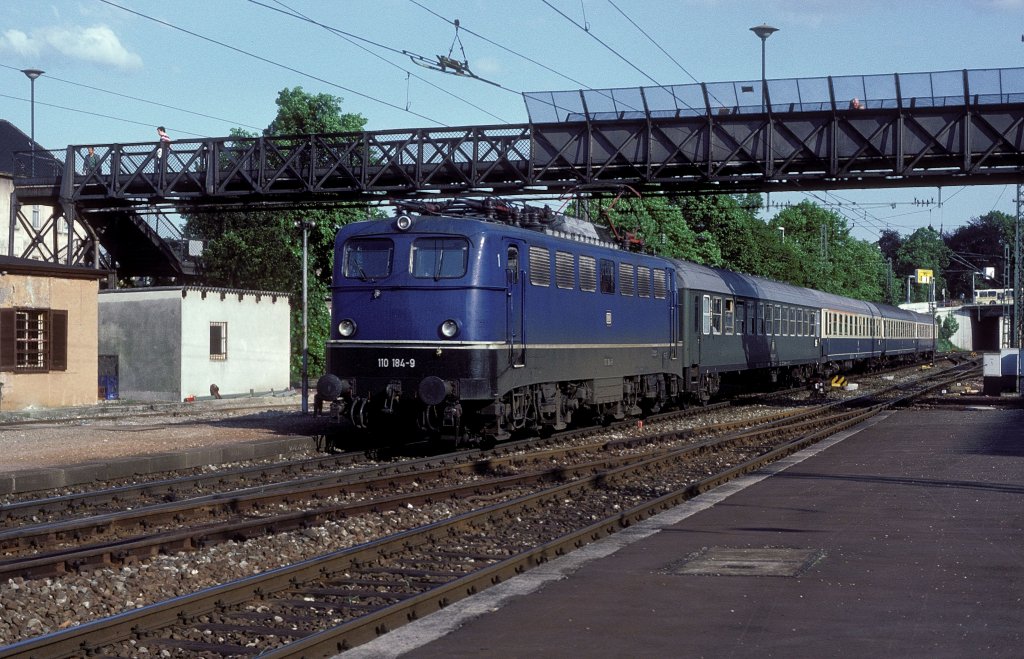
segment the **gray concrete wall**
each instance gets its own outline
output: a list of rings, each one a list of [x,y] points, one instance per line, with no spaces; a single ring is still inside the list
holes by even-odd
[[[181,290],[147,291],[135,288],[101,292],[99,296],[99,355],[115,354],[119,356],[119,397],[125,400],[177,401],[182,399],[181,376]]]

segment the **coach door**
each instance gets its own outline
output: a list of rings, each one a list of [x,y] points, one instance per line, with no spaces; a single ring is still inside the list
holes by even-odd
[[[680,326],[678,315],[681,309],[677,302],[675,282],[675,271],[670,268],[665,270],[667,277],[667,287],[666,296],[669,303],[669,315],[670,359],[674,360],[679,358]]]
[[[509,365],[514,368],[525,366],[525,323],[523,307],[525,280],[525,274],[522,269],[519,244],[508,242],[506,246],[506,325]]]

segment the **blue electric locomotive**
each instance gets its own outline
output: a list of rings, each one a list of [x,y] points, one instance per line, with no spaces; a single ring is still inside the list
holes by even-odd
[[[724,379],[758,376],[799,381],[863,363],[873,364],[931,353],[935,346],[929,317],[714,268],[619,249],[592,225],[552,214],[505,214],[505,222],[439,214],[409,214],[344,226],[337,235],[332,295],[332,327],[327,349],[328,373],[316,384],[334,419],[379,432],[414,429],[460,442],[502,440],[519,430],[560,429],[579,419],[621,418],[715,395]]]

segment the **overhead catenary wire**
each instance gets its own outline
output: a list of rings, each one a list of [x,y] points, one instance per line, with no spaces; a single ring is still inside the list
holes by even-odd
[[[377,48],[400,55],[405,56],[404,51],[386,45],[323,23],[290,7],[280,0],[273,1],[282,8],[274,7],[258,0],[248,0],[250,3],[317,26],[363,50],[389,65],[398,69],[406,74],[407,86],[407,102],[404,110],[409,111],[408,94],[408,80],[411,76],[435,89],[476,109],[499,121],[508,123],[508,120],[497,115],[466,99],[387,59],[358,42],[363,42]],[[520,93],[500,85],[494,85],[512,93]]]
[[[547,6],[595,40],[605,48],[642,75],[659,87],[663,85],[631,61],[583,26],[546,0],[540,0]]]
[[[34,103],[38,106],[48,107],[102,118],[115,120],[127,123],[143,126],[152,127],[152,122],[144,122],[106,114],[45,102],[36,99]],[[175,133],[189,135],[199,138],[209,137],[208,136],[169,126],[169,130]],[[5,98],[29,103],[30,99],[0,93],[0,98]]]
[[[122,98],[184,113],[204,118],[253,129],[260,130],[260,128],[236,121],[183,108],[122,93],[64,79],[49,74],[45,77],[49,81],[54,81],[115,96]],[[20,68],[0,63],[0,67],[20,72]],[[179,129],[174,129],[178,132],[185,132]]]
[[[110,0],[98,0],[105,4],[196,38],[271,65],[339,89],[390,108],[399,110],[444,127],[450,127],[444,122],[411,110],[407,111],[401,106],[339,84],[321,77],[259,55],[168,22],[118,4]]]

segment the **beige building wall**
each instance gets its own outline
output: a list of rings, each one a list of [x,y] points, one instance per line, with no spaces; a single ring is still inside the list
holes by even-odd
[[[0,381],[3,385],[0,410],[9,411],[37,407],[59,407],[96,404],[98,395],[98,281],[94,279],[76,279],[31,275],[0,273],[0,307],[9,308],[14,307],[68,310],[67,370],[41,373],[22,373],[0,370]]]

